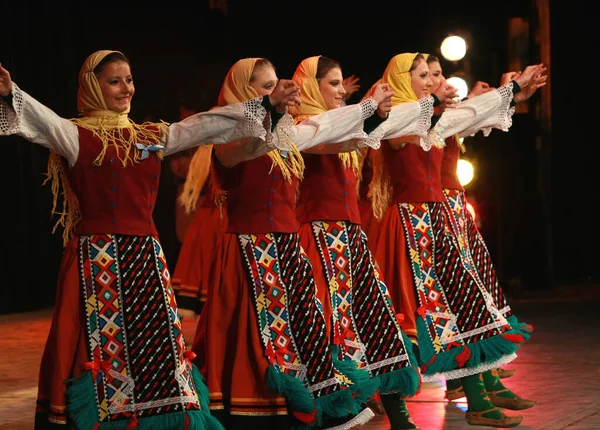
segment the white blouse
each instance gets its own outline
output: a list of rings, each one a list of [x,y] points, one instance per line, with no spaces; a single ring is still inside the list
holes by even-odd
[[[508,131],[512,124],[512,116],[515,108],[509,105],[513,99],[513,82],[459,103],[457,107],[445,110],[438,121],[429,134],[426,144],[430,147],[434,144],[445,146],[444,139],[457,134],[461,137],[475,135],[479,130],[488,136],[493,128]]]
[[[209,111],[198,113],[169,126],[166,135],[162,137],[162,143],[165,147],[164,155],[170,155],[196,146],[214,144],[224,144],[238,139],[251,137],[254,145],[263,146],[270,151],[277,142],[270,130],[270,116],[262,105],[262,96],[251,100],[213,109]],[[76,163],[79,152],[79,138],[77,126],[67,119],[62,118],[21,89],[13,82],[12,94],[13,98],[12,107],[0,98],[0,135],[18,135],[30,141],[51,149],[68,160],[70,167]]]

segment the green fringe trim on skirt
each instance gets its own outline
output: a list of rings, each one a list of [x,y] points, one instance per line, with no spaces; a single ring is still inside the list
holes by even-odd
[[[515,315],[512,315],[507,318],[507,320],[512,329],[512,330],[507,333],[521,334],[525,340],[529,340],[531,338],[531,334],[533,330],[531,326],[526,323],[519,321]]]
[[[497,362],[507,355],[514,354],[520,345],[499,335],[473,343],[470,343],[466,345],[470,352],[470,356],[464,365],[460,367],[457,360],[458,356],[466,352],[463,348],[455,348],[446,352],[436,353],[431,342],[426,325],[422,317],[417,317],[417,327],[419,344],[421,371],[423,375],[433,375],[460,369],[474,368],[484,364]],[[517,334],[508,332],[504,334]]]
[[[125,429],[129,424],[128,420],[110,421],[100,423],[96,403],[96,393],[91,371],[87,371],[80,376],[67,381],[67,410],[70,417],[75,423],[77,429],[87,430],[96,429],[100,430]],[[187,422],[189,430],[224,430],[223,426],[210,413],[208,406],[208,391],[196,366],[193,366],[192,374],[198,397],[200,401],[201,410],[189,410],[138,418],[136,429],[145,430],[183,429]]]
[[[331,394],[315,399],[300,380],[292,376],[282,372],[270,364],[267,371],[267,384],[271,389],[285,397],[290,410],[306,414],[315,413],[315,419],[310,423],[294,422],[293,429],[298,430],[315,428],[319,426],[322,421],[323,417],[339,418],[358,414],[362,409],[360,400],[354,398],[354,391],[351,386],[349,389],[339,390]]]

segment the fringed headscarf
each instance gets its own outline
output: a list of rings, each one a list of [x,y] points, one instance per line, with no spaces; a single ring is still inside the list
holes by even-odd
[[[91,131],[102,142],[103,148],[92,164],[98,166],[102,164],[107,148],[111,145],[115,148],[117,156],[124,167],[129,162],[134,163],[140,161],[142,152],[135,146],[139,144],[145,146],[160,145],[162,136],[166,133],[168,124],[164,122],[136,124],[128,118],[129,109],[125,112],[119,113],[109,110],[102,95],[101,89],[93,69],[109,54],[116,53],[123,54],[119,51],[101,50],[93,53],[86,59],[79,73],[78,106],[80,117],[71,119],[74,124]],[[47,178],[44,182],[51,181],[53,197],[52,213],[60,216],[53,229],[55,232],[59,225],[63,227],[63,244],[66,245],[73,234],[73,231],[81,216],[77,199],[68,182],[61,158],[58,154],[51,152],[48,162]],[[62,210],[57,210],[59,194],[63,195]],[[158,155],[162,158],[162,150]],[[154,131],[159,129],[159,135]]]
[[[230,68],[223,83],[218,99],[219,107],[250,100],[259,96],[250,84],[251,79],[256,63],[262,58],[246,58],[238,61]],[[180,203],[184,205],[187,214],[193,211],[195,207],[200,194],[211,171],[212,145],[199,146],[192,159],[182,194],[179,199]],[[300,153],[292,143],[292,149],[284,159],[279,151],[275,150],[268,153],[273,162],[272,168],[278,164],[284,178],[291,181],[292,175],[302,178],[304,167],[304,163]],[[226,191],[220,189],[214,180],[211,183],[211,190],[217,206],[221,208],[226,196]]]
[[[418,100],[416,95],[412,89],[411,82],[410,70],[415,59],[419,53],[404,53],[395,56],[389,62],[379,83],[385,83],[389,84],[393,92],[392,101],[393,106]],[[381,219],[390,205],[392,200],[393,192],[393,187],[388,173],[386,167],[384,157],[385,148],[383,147],[377,151],[371,151],[371,161],[373,172],[373,177],[370,184],[368,196],[371,200],[374,215],[377,219]]]
[[[316,77],[317,73],[318,63],[320,56],[313,56],[303,60],[297,68],[292,78],[300,87],[301,93],[301,105],[291,107],[290,112],[294,118],[296,124],[312,116],[320,114],[329,110],[323,97],[320,91],[318,82]],[[356,150],[349,153],[339,153],[338,156],[342,161],[345,168],[353,168],[357,173],[360,169],[359,162],[359,155]]]

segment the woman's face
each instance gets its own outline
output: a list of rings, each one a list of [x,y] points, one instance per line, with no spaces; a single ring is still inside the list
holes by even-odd
[[[432,89],[433,93],[445,80],[445,78],[443,75],[441,66],[439,61],[428,62],[429,71],[429,75],[433,85]]]
[[[119,113],[127,111],[130,107],[131,100],[135,92],[135,90],[129,64],[123,61],[109,62],[97,76],[97,79],[106,105],[109,110]]]
[[[342,84],[343,80],[341,69],[336,67],[329,70],[325,76],[319,80],[319,89],[328,109],[333,109],[342,106],[343,102],[343,96],[347,93]]]
[[[429,68],[425,60],[419,60],[417,66],[410,72],[411,78],[411,86],[418,99],[421,99],[426,97],[430,94],[433,83],[429,75]]]
[[[251,79],[250,85],[256,92],[258,96],[270,95],[276,87],[278,80],[275,71],[273,67],[269,65],[265,65],[258,68],[254,70],[252,81]]]

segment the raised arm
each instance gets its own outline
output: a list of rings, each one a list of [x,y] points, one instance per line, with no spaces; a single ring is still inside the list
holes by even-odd
[[[170,125],[165,140],[165,155],[185,150],[192,147],[211,144],[218,145],[255,138],[254,142],[261,142],[268,147],[273,147],[273,140],[272,127],[275,118],[279,118],[287,105],[299,102],[297,85],[292,80],[280,80],[276,88],[270,95],[213,109],[209,111],[195,114],[179,122]]]
[[[515,94],[519,92],[521,88],[527,86],[531,80],[545,70],[542,64],[529,66],[511,81],[494,90],[483,93],[460,103],[453,109],[449,109],[444,112],[433,130],[433,138],[440,140],[450,136],[458,134],[462,136],[472,135],[481,130],[487,135],[493,127],[507,132],[512,124],[512,115],[514,111],[511,103]]]
[[[0,135],[17,135],[27,140],[53,150],[60,155],[66,158],[71,166],[75,164],[79,153],[79,141],[77,127],[67,119],[62,118],[21,89],[11,80],[10,73],[0,65]]]

